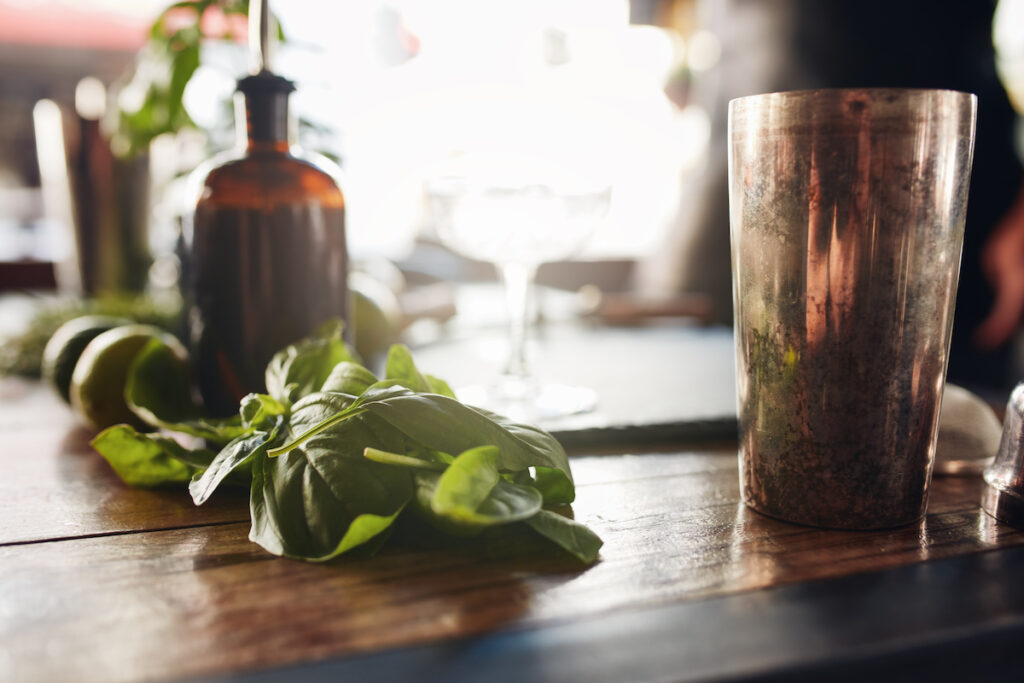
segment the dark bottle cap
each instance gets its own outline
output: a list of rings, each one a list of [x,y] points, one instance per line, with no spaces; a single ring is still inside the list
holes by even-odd
[[[295,90],[294,82],[268,71],[264,70],[256,74],[240,79],[237,84],[237,90],[245,96],[247,130],[249,142],[286,142],[288,126],[288,95]]]

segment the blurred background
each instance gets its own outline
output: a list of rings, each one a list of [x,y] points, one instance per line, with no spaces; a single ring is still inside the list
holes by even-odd
[[[1024,104],[1024,0],[989,2],[814,3],[797,0],[526,0],[511,2],[460,0],[293,0],[270,4],[282,31],[275,69],[298,85],[292,100],[296,138],[303,146],[337,160],[344,174],[350,249],[359,266],[387,283],[392,264],[406,277],[448,280],[493,279],[493,269],[450,254],[436,239],[423,196],[423,183],[450,154],[503,134],[537,149],[567,149],[581,169],[604,176],[612,186],[610,210],[578,257],[542,268],[540,283],[580,295],[581,305],[618,319],[673,318],[686,322],[728,324],[731,315],[724,166],[725,101],[734,96],[802,87],[867,86],[953,87],[981,92],[980,123],[992,131],[978,144],[1001,153],[977,157],[1007,186],[998,198],[971,193],[991,211],[968,220],[978,239],[966,246],[964,282],[970,301],[957,303],[969,373],[990,385],[1010,384],[1020,372],[1018,323],[1024,306],[1024,230],[1009,229],[997,252],[1018,254],[1006,266],[982,267],[984,249],[1017,205],[1023,139],[1017,113]],[[0,292],[103,294],[125,290],[156,296],[173,292],[179,272],[175,252],[182,216],[190,211],[187,175],[204,159],[234,143],[232,100],[235,80],[247,70],[245,3],[232,0],[187,2],[169,10],[166,0],[0,0]],[[115,253],[124,270],[112,272],[104,255],[83,241],[82,214],[117,214],[116,226],[87,239]],[[25,320],[23,300],[0,308],[0,332],[11,333]],[[960,80],[944,86],[952,68],[931,58],[944,54],[965,72]],[[1012,302],[995,304],[1001,287],[1018,292]],[[112,188],[96,188],[103,164]],[[83,206],[110,194],[112,206]],[[86,150],[105,147],[104,159]],[[985,81],[977,88],[967,71]]]
[[[423,227],[421,176],[438,155],[524,116],[524,111],[559,94],[559,105],[592,130],[592,150],[615,172],[616,215],[587,246],[590,257],[635,257],[654,250],[678,196],[680,174],[694,166],[707,143],[707,115],[701,108],[687,105],[685,93],[691,70],[709,69],[719,57],[715,35],[698,28],[694,2],[600,0],[543,2],[481,3],[462,0],[337,2],[300,0],[272,5],[286,39],[276,55],[277,70],[298,83],[292,106],[300,123],[299,142],[342,162],[349,205],[349,237],[353,254],[405,258]],[[108,107],[133,112],[147,105],[146,88],[174,76],[147,40],[151,24],[168,3],[158,0],[125,3],[112,0],[1,0],[0,11],[0,176],[3,261],[61,259],[65,254],[64,231],[45,214],[32,110],[44,98],[73,111],[77,87],[81,108],[84,78],[97,78],[114,100]],[[182,99],[187,118],[152,139],[151,161],[157,213],[150,237],[153,249],[167,248],[161,220],[174,211],[171,182],[211,153],[233,144],[232,94],[236,78],[246,70],[245,21],[218,11],[217,3],[211,3],[201,23],[204,35],[198,67],[185,86]],[[151,116],[170,116],[156,106]]]

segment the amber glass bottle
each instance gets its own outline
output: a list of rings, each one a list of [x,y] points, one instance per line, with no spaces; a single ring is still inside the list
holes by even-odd
[[[265,391],[264,370],[274,352],[302,337],[330,318],[348,319],[347,259],[344,196],[333,176],[322,163],[304,156],[288,144],[288,95],[294,88],[290,81],[265,71],[238,81],[238,90],[244,97],[246,135],[244,145],[229,156],[217,158],[196,171],[197,199],[193,221],[184,231],[183,279],[185,283],[188,333],[202,397],[210,414],[227,415],[237,411],[240,399],[247,393]]]

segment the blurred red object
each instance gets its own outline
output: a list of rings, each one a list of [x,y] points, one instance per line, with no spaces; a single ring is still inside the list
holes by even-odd
[[[148,13],[135,9],[118,11],[108,7],[89,7],[79,3],[46,0],[32,3],[0,0],[0,43],[43,46],[54,46],[116,51],[135,51],[142,46],[157,8]]]

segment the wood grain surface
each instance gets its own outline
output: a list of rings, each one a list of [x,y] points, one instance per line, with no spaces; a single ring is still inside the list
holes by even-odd
[[[352,557],[321,565],[274,558],[249,541],[245,497],[231,496],[210,508],[193,508],[185,491],[150,492],[129,490],[108,473],[103,462],[86,448],[86,433],[28,386],[25,405],[50,412],[50,421],[26,416],[2,435],[4,522],[0,549],[0,681],[134,681],[244,672],[547,624],[581,623],[600,615],[814,581],[1024,544],[1024,534],[993,522],[979,510],[980,481],[970,478],[936,478],[928,517],[909,528],[877,532],[839,532],[798,527],[752,513],[738,501],[735,446],[575,457],[572,462],[579,488],[573,514],[606,540],[599,562],[585,570],[534,541],[528,533],[510,533],[485,542],[440,549],[418,548],[414,537],[372,558]]]
[[[248,521],[246,492],[225,496],[197,509],[181,491],[131,489],[121,482],[105,462],[88,444],[94,433],[78,421],[71,411],[55,394],[36,382],[8,378],[0,380],[0,433],[2,440],[0,490],[4,516],[0,528],[0,544],[30,542],[43,540],[243,521]]]

